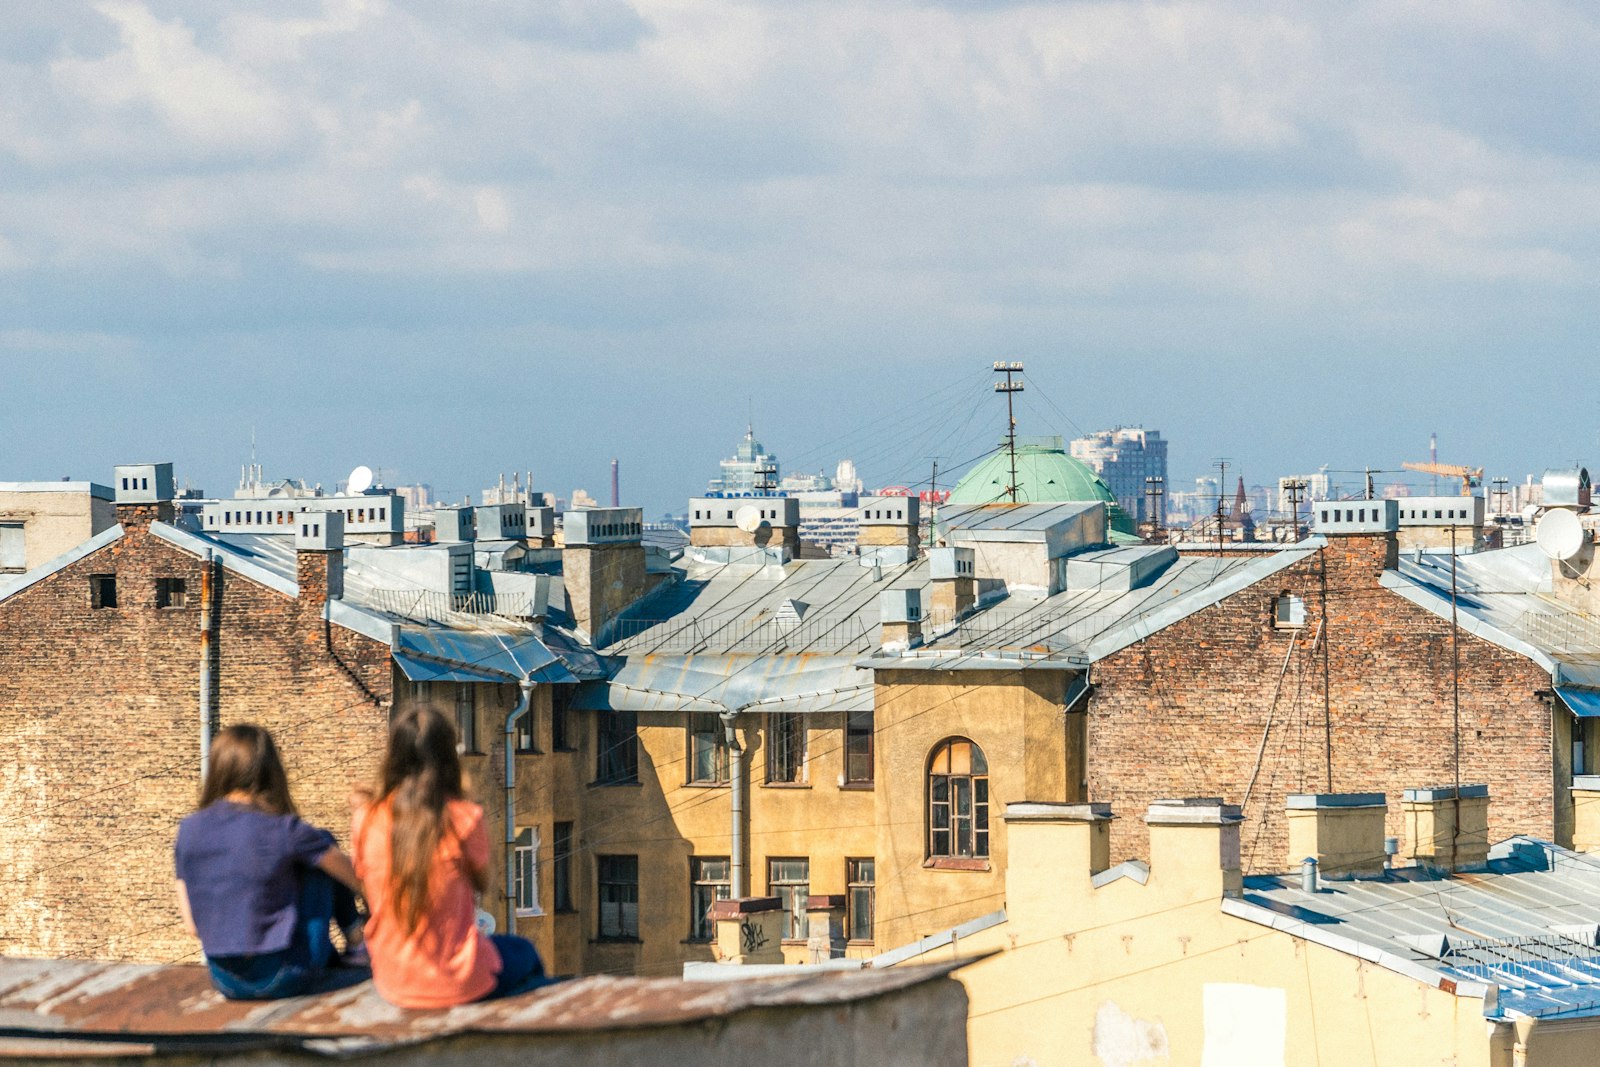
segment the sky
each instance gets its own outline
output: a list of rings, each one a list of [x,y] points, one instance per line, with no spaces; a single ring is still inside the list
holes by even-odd
[[[267,474],[333,482],[358,463],[456,497],[531,468],[537,488],[604,494],[611,457],[621,460],[624,502],[679,511],[753,422],[787,470],[827,468],[851,455],[869,484],[910,484],[990,449],[1005,425],[990,362],[1026,362],[1018,432],[1045,435],[1127,423],[1159,428],[1172,443],[1172,484],[1196,476],[1223,455],[1252,483],[1318,467],[1391,469],[1424,458],[1434,430],[1441,457],[1519,479],[1551,465],[1600,461],[1593,349],[1600,268],[1600,8],[1576,2],[1160,2],[537,0],[114,0],[30,4],[11,0],[0,39],[0,479],[109,478],[114,462],[174,460],[179,479],[227,495],[255,444]]]

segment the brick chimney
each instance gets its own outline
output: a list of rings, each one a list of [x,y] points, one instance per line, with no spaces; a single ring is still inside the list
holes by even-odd
[[[577,628],[597,647],[609,643],[605,632],[608,625],[648,591],[645,554],[642,542],[642,508],[589,508],[567,512],[564,521],[564,544],[562,554],[563,579],[568,603]]]
[[[168,462],[116,465],[113,482],[117,517],[125,532],[147,530],[152,521],[173,522],[175,487],[172,464]]]
[[[917,558],[920,541],[920,499],[914,496],[875,496],[860,498],[857,510],[858,518],[857,544],[862,556],[876,558],[885,565],[905,563]]]
[[[930,582],[929,612],[937,621],[955,620],[969,612],[976,604],[975,552],[972,548],[942,547],[929,550]]]
[[[1307,857],[1315,859],[1319,870],[1324,876],[1383,873],[1385,859],[1384,848],[1386,801],[1384,793],[1339,793],[1335,794],[1290,794],[1287,799],[1288,844],[1287,869],[1297,871]]]
[[[1353,588],[1365,588],[1374,584],[1384,571],[1398,566],[1398,502],[1394,500],[1314,501],[1311,506],[1314,533],[1324,536],[1328,541],[1327,557],[1330,585],[1342,582]]]
[[[550,506],[536,505],[527,505],[526,510],[525,542],[529,548],[551,548],[556,546],[556,533],[554,509]]]
[[[1239,826],[1243,819],[1239,806],[1225,803],[1219,798],[1160,799],[1149,806],[1145,819],[1149,829],[1150,886],[1167,896],[1192,902],[1198,893],[1208,896],[1239,896],[1242,892]]]
[[[921,590],[916,588],[886,589],[879,597],[881,637],[881,645],[886,650],[904,650],[920,644],[922,640],[922,623]]]
[[[1402,807],[1406,833],[1403,856],[1411,862],[1446,869],[1456,869],[1486,863],[1489,848],[1488,829],[1489,791],[1485,784],[1462,784],[1458,800],[1455,786],[1408,789],[1404,790]]]
[[[793,497],[754,495],[748,496],[691,498],[689,502],[690,547],[714,550],[767,549],[781,551],[785,560],[795,558],[799,547],[799,500]],[[728,562],[740,562],[737,551],[726,553]]]
[[[786,913],[778,897],[747,897],[714,901],[709,912],[715,931],[715,954],[718,962],[731,965],[750,964],[780,964],[784,962],[781,943],[785,927]]]
[[[320,608],[327,600],[343,598],[344,516],[339,512],[307,512],[298,514],[295,531],[296,565],[299,603],[305,607]]]

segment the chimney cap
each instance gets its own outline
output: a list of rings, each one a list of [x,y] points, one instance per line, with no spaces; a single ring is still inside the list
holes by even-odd
[[[1007,803],[1002,817],[1005,822],[1093,822],[1108,821],[1114,818],[1110,804],[1106,802],[1074,803],[1028,801]]]
[[[1320,794],[1288,794],[1286,806],[1289,810],[1304,810],[1373,807],[1387,807],[1387,799],[1385,793],[1324,793]]]
[[[156,462],[152,463],[120,464],[115,466],[113,484],[116,504],[160,503],[173,500],[176,496],[172,462]]]
[[[1457,795],[1456,786],[1444,786],[1404,789],[1403,800],[1408,803],[1430,803],[1456,799]],[[1489,793],[1487,784],[1462,784],[1458,796],[1462,799],[1489,798]]]
[[[1145,816],[1146,823],[1150,825],[1229,825],[1243,822],[1241,807],[1225,803],[1221,798],[1202,797],[1198,798],[1178,798],[1157,800],[1150,805]]]
[[[333,511],[323,512],[306,511],[296,515],[295,536],[295,545],[297,552],[334,552],[343,550],[345,520],[342,512]]]

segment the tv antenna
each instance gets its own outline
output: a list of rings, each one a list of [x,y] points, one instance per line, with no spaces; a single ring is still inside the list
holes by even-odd
[[[993,371],[1005,374],[1005,382],[995,382],[994,389],[997,393],[1005,393],[1007,402],[1007,431],[1006,436],[1009,458],[1010,478],[1006,491],[1012,504],[1017,502],[1016,431],[1016,423],[1014,415],[1014,394],[1023,391],[1024,383],[1019,380],[1014,380],[1013,376],[1023,372],[1025,366],[1019,361],[994,361]]]

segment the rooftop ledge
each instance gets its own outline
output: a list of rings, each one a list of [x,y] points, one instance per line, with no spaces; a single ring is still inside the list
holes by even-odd
[[[344,987],[277,1001],[228,1001],[215,992],[204,967],[196,965],[149,965],[81,961],[0,958],[0,1057],[47,1060],[214,1055],[220,1063],[235,1057],[257,1064],[262,1051],[279,1053],[271,1062],[302,1062],[411,1049],[420,1044],[470,1036],[476,1064],[502,1062],[493,1049],[515,1047],[517,1063],[557,1063],[587,1038],[618,1042],[620,1032],[643,1043],[638,1056],[618,1056],[606,1062],[645,1064],[671,1034],[706,1032],[707,1021],[726,1026],[752,1011],[751,1025],[772,1026],[774,1011],[850,1005],[946,978],[960,963],[845,972],[793,967],[786,976],[722,983],[602,976],[559,981],[514,997],[438,1010],[401,1010],[380,999],[363,971],[331,972],[328,983]]]

